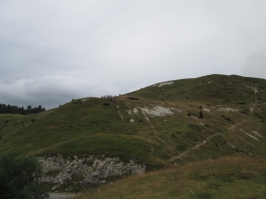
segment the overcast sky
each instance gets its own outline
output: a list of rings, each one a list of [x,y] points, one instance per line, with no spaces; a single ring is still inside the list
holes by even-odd
[[[266,78],[266,0],[118,0],[0,0],[0,103],[23,106],[31,105],[36,106],[41,105],[49,109],[77,98],[93,96],[98,97],[108,94],[116,95],[126,93],[153,84],[164,81],[196,77],[212,74],[234,74],[253,77]]]

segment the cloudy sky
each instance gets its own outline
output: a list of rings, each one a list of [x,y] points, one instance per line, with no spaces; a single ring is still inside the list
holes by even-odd
[[[106,94],[116,95],[125,93],[156,83],[169,80],[197,77],[210,74],[234,74],[253,77],[266,78],[266,0],[114,0],[14,0],[0,0],[0,103],[24,106],[31,105],[36,107],[40,104],[48,109],[55,107],[77,98],[92,96],[99,97]]]

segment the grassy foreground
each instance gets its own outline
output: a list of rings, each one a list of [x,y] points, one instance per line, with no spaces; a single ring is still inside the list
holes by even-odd
[[[184,166],[177,166],[174,168],[169,168],[140,175],[128,177],[128,178],[120,180],[103,187],[97,187],[89,189],[85,192],[74,199],[100,199],[104,198],[121,199],[140,198],[138,199],[155,198],[176,198],[185,199],[189,198],[204,199],[259,199],[266,198],[266,160],[264,159],[236,157],[228,157],[212,161],[213,160],[208,160],[201,162],[188,164]]]

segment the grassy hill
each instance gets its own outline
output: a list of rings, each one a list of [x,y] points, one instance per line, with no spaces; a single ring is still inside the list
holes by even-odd
[[[236,76],[214,75],[204,76],[204,77],[171,81],[160,83],[117,97],[119,108],[118,110],[113,102],[105,98],[86,98],[73,100],[57,108],[34,115],[0,115],[0,150],[14,149],[27,151],[30,155],[48,155],[61,153],[65,156],[73,154],[105,154],[109,156],[125,159],[133,158],[146,164],[149,170],[180,165],[185,170],[186,166],[192,162],[209,161],[214,161],[213,167],[218,169],[220,158],[225,158],[229,162],[237,158],[243,158],[240,162],[246,160],[256,160],[260,166],[265,165],[266,149],[265,145],[266,109],[265,98],[266,80],[262,79]],[[149,174],[143,179],[157,178],[157,174]],[[166,174],[162,170],[158,175],[158,180]],[[198,117],[201,111],[204,118]],[[237,163],[231,166],[236,167]]]

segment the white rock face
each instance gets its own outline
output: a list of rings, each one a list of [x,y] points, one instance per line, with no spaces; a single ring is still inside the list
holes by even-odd
[[[166,81],[168,82],[163,82],[158,84],[158,87],[161,87],[166,85],[170,85],[174,83],[173,81]]]
[[[176,109],[173,108],[169,109],[171,108],[167,108],[155,105],[152,109],[146,108],[148,107],[142,108],[140,106],[140,108],[145,115],[156,116],[162,116],[173,115],[176,113],[172,112]],[[175,111],[179,112],[179,110],[177,110]]]
[[[165,82],[162,82],[157,84],[151,85],[155,87],[157,86],[160,87],[167,85],[170,85],[174,83],[173,81],[169,81]]]
[[[144,173],[146,169],[146,165],[136,163],[133,159],[126,163],[121,161],[120,158],[111,158],[103,156],[85,155],[81,158],[79,158],[76,156],[69,157],[65,159],[60,155],[49,157],[40,157],[39,160],[42,166],[42,169],[44,174],[42,178],[43,182],[51,183],[54,185],[52,189],[55,190],[65,184],[70,184],[74,186],[82,188],[90,186],[100,185],[106,183],[106,178],[113,177],[120,177],[125,175],[136,174]]]
[[[139,113],[139,110],[143,113],[147,121],[149,121],[148,117],[145,116],[162,116],[173,115],[177,113],[182,113],[182,110],[180,110],[176,108],[168,108],[156,105],[152,105],[152,108],[144,107],[138,107],[127,111],[130,116],[135,115]]]
[[[238,112],[238,109],[235,109],[227,107],[225,108],[219,108],[218,111],[222,111],[231,112]]]
[[[211,112],[211,110],[204,107],[203,110],[203,111],[207,112]]]

